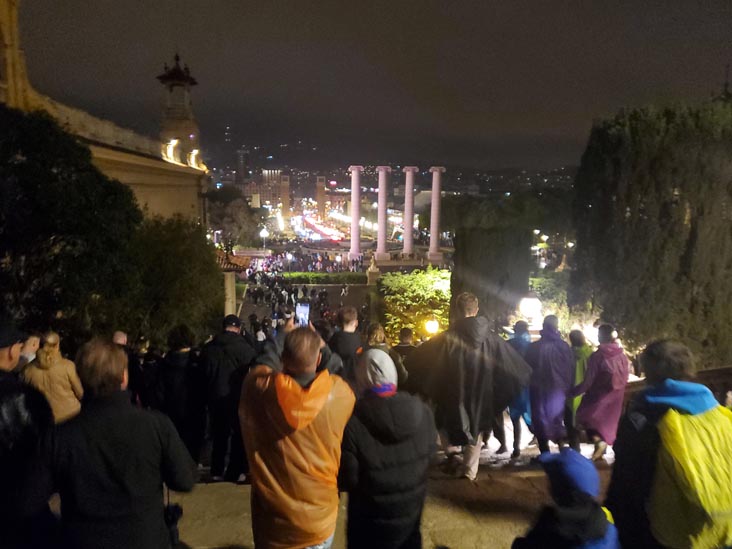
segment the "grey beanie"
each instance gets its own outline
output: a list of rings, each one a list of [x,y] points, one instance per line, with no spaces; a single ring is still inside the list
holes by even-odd
[[[387,352],[376,348],[369,348],[359,358],[356,370],[356,384],[357,394],[360,396],[372,390],[378,394],[383,392],[391,394],[396,391],[397,385],[397,372],[393,361]]]

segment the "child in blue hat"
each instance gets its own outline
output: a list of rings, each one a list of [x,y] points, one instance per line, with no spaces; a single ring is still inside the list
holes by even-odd
[[[617,532],[610,513],[597,502],[600,489],[599,475],[593,463],[578,452],[566,447],[559,454],[544,453],[538,458],[549,478],[551,494],[556,505],[544,507],[536,523],[526,536],[515,540],[511,549],[566,549],[620,549]]]

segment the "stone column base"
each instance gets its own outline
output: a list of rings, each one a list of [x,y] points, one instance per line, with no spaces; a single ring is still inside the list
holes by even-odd
[[[348,259],[349,261],[358,260],[361,256],[363,254],[359,253],[356,253],[348,251]]]
[[[386,252],[377,252],[374,254],[374,258],[377,262],[380,261],[388,261],[392,258],[391,257],[390,253]]]
[[[443,256],[442,252],[428,252],[427,255],[427,260],[432,263],[441,263],[443,260]]]
[[[381,273],[378,269],[374,270],[369,269],[367,272],[367,284],[370,285],[375,285],[377,281],[380,277]]]
[[[235,283],[236,281],[234,272],[224,272],[223,275],[225,299],[224,306],[224,315],[235,314],[237,313],[236,306],[236,292]]]

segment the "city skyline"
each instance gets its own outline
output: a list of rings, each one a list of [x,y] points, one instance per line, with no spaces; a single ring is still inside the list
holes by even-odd
[[[272,144],[298,139],[322,145],[329,154],[346,162],[439,163],[490,169],[509,167],[547,168],[578,164],[593,118],[610,115],[623,106],[705,99],[721,88],[725,65],[732,54],[726,33],[732,20],[732,5],[720,2],[670,7],[659,2],[608,7],[598,3],[561,9],[555,6],[477,6],[447,9],[438,2],[401,2],[386,9],[349,3],[320,2],[316,9],[304,4],[247,5],[237,2],[220,3],[214,12],[187,0],[159,2],[154,10],[132,9],[132,4],[73,0],[62,3],[21,3],[20,26],[30,77],[41,92],[138,131],[157,136],[162,92],[154,78],[177,50],[200,84],[193,92],[194,111],[202,129],[202,148],[211,153],[224,144],[224,127],[229,124],[241,142]]]

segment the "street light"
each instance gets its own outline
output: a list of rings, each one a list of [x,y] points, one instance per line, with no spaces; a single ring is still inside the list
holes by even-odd
[[[540,324],[542,312],[542,304],[536,294],[530,293],[529,295],[521,299],[519,305],[519,311],[522,316],[527,319],[531,327],[535,327]]]
[[[435,335],[439,330],[439,321],[434,318],[429,320],[425,323],[425,328],[428,334],[431,336]]]
[[[266,238],[270,236],[270,234],[268,230],[267,230],[265,226],[260,232],[259,234],[260,236],[263,240],[263,248],[266,248]]]

